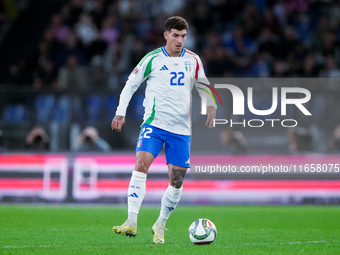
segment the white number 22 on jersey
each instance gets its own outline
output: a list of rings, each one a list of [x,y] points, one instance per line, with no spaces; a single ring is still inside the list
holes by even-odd
[[[150,138],[151,137],[147,135],[153,132],[152,128],[146,127],[148,128],[143,128],[138,139],[146,138]]]

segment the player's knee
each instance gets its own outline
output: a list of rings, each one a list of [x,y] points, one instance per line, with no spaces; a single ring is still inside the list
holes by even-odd
[[[184,178],[186,171],[178,169],[174,169],[173,167],[171,175],[171,185],[176,188],[178,189],[182,187]]]
[[[138,160],[137,160],[135,168],[136,171],[145,173],[146,175],[148,171],[148,169],[147,165],[144,161]]]

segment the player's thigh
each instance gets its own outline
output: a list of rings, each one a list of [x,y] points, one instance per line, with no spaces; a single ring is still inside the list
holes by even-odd
[[[144,124],[139,134],[139,135],[136,147],[136,155],[138,154],[137,153],[142,151],[147,152],[153,155],[155,159],[158,155],[163,146],[164,142],[164,131],[160,129],[147,124]],[[142,155],[144,155],[143,152]]]
[[[188,135],[181,135],[170,133],[168,134],[165,144],[165,152],[166,156],[167,164],[171,164],[171,165],[185,168],[189,168],[190,166],[190,157],[191,141],[191,137]]]
[[[147,174],[148,170],[152,163],[155,158],[150,152],[144,151],[138,151],[136,154],[136,160],[135,171],[143,172],[143,173]]]

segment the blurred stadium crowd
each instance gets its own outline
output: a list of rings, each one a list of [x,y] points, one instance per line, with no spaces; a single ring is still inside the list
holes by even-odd
[[[50,22],[41,36],[36,54],[12,64],[9,68],[11,75],[6,82],[11,83],[33,84],[33,88],[88,89],[108,88],[120,90],[132,69],[147,52],[164,45],[163,24],[166,17],[176,14],[184,17],[189,21],[190,27],[185,46],[201,56],[208,77],[340,77],[340,45],[339,41],[340,15],[340,1],[322,0],[216,0],[212,1],[174,0],[157,1],[153,0],[73,0],[62,5],[61,9],[51,17]]]
[[[113,117],[119,94],[130,72],[146,53],[164,44],[163,25],[166,18],[172,15],[181,15],[189,21],[189,29],[185,47],[197,53],[202,58],[207,77],[311,77],[340,78],[340,1],[329,0],[199,0],[70,0],[59,1],[60,5],[49,18],[34,49],[27,55],[7,64],[6,74],[0,76],[1,87],[10,89],[14,83],[16,89],[28,89],[36,93],[33,100],[24,99],[18,102],[17,95],[10,94],[7,98],[15,97],[16,105],[12,105],[11,99],[7,99],[7,104],[2,106],[3,121],[31,121],[41,123],[53,120],[62,122],[83,121],[93,122],[108,121]],[[0,31],[8,21],[19,15],[10,8],[17,1],[1,0]],[[142,99],[137,94],[133,102],[133,116],[140,120],[142,113],[140,105]],[[35,109],[31,115],[25,113],[27,104]],[[103,105],[108,109],[104,112]],[[13,118],[17,113],[19,118]]]

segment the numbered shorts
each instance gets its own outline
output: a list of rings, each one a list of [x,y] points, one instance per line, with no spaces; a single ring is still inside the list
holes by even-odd
[[[157,157],[162,148],[165,142],[165,152],[167,164],[171,164],[177,166],[190,168],[190,162],[191,136],[189,135],[181,135],[175,134],[153,126],[147,124],[143,124],[141,131],[140,130],[138,141],[137,140],[136,152],[141,151],[146,151],[151,153],[155,157]]]

